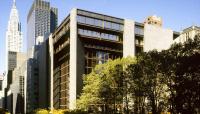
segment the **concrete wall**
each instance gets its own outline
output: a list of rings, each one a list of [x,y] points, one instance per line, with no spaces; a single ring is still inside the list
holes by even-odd
[[[84,47],[82,42],[80,38],[77,38],[77,58],[78,56],[77,61],[77,71],[76,84],[77,88],[76,93],[76,97],[77,99],[80,95],[82,91],[83,85],[83,75],[85,72],[85,58]]]
[[[173,42],[173,31],[169,29],[166,29],[159,27],[147,24],[145,24],[144,27],[144,51],[146,52],[151,50],[156,49],[159,51],[166,49],[168,49],[171,45]]]
[[[69,82],[70,80],[69,85],[69,107],[70,109],[74,109],[76,106],[76,101],[77,89],[76,85],[77,75],[77,22],[76,17],[77,13],[77,9],[72,9],[70,13],[70,75]]]
[[[135,35],[134,30],[135,32],[134,28],[135,30],[135,22],[132,20],[125,19],[124,26],[123,42],[123,57],[131,56],[135,56]]]
[[[53,54],[54,56],[53,52],[54,54],[53,47],[53,42],[52,33],[49,37],[49,57],[50,55],[49,59],[49,63],[50,67],[49,65],[50,82],[49,81],[50,85],[50,100],[49,98],[50,102],[51,112],[53,109],[53,58],[54,60],[53,56],[54,58]]]

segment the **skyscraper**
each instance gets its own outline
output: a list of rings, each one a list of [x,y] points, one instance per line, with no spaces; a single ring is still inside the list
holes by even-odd
[[[8,70],[8,65],[9,61],[8,57],[9,55],[9,51],[16,52],[21,52],[22,50],[22,42],[23,42],[22,40],[23,36],[21,30],[21,24],[19,20],[19,16],[18,11],[16,7],[16,2],[17,1],[13,0],[13,3],[8,23],[8,27],[6,33],[6,70]]]
[[[36,38],[39,36],[45,36],[54,31],[57,25],[57,12],[58,12],[57,8],[54,8],[50,7],[50,2],[49,2],[42,0],[35,0],[32,5],[31,10],[30,8],[29,13],[27,19],[27,46],[29,50],[33,45],[37,44],[36,43]]]
[[[5,69],[6,67],[5,77],[3,81],[3,88],[5,92],[5,97],[7,97],[6,93],[8,89],[8,86],[10,85],[7,85],[8,77],[12,79],[12,74],[11,76],[9,72],[11,72],[9,67],[10,67],[11,63],[13,63],[13,61],[12,61],[14,58],[13,54],[9,54],[11,53],[14,52],[12,53],[22,52],[22,48],[23,36],[21,30],[21,23],[20,23],[18,11],[16,6],[16,2],[17,1],[13,0],[13,4],[11,9],[10,16],[8,21],[8,25],[6,33],[6,60]],[[12,70],[14,69],[15,65],[14,65]],[[11,58],[13,59],[10,59]]]
[[[18,11],[16,7],[16,2],[17,1],[13,0],[13,5],[11,10],[10,17],[8,22],[8,26],[6,34],[6,49],[7,47],[6,51],[9,52],[7,51],[21,52],[22,50],[22,36],[23,38],[21,30],[21,24],[19,20],[19,16]]]
[[[50,2],[48,2],[44,0],[34,0],[27,17],[27,46],[28,50],[27,71],[27,79],[25,79],[26,87],[27,85],[25,92],[26,96],[25,103],[25,112],[27,113],[33,111],[34,109],[41,108],[48,108],[49,106],[50,99],[49,80],[49,75],[48,56],[48,35],[53,32],[56,29],[57,25],[57,12],[58,12],[57,8],[50,7]]]

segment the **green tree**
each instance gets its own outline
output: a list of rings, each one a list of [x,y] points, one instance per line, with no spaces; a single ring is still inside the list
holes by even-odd
[[[77,107],[81,109],[88,109],[89,105],[94,104],[100,104],[101,102],[101,98],[99,90],[100,91],[102,87],[102,80],[100,74],[97,74],[93,72],[85,76],[84,77],[83,81],[84,83],[83,92],[80,97],[77,101]]]
[[[200,88],[199,90],[200,84],[200,60],[199,62],[200,54],[200,38],[199,36],[192,40],[190,39],[186,42],[182,44],[181,43],[177,44],[174,44],[168,51],[168,55],[173,55],[174,59],[174,63],[172,63],[172,66],[176,66],[172,69],[170,70],[174,73],[173,75],[169,75],[172,82],[171,87],[173,91],[170,98],[173,108],[172,112],[177,113],[181,113],[185,114],[192,113],[199,113],[200,111],[200,107],[199,109],[200,103]]]
[[[124,69],[130,64],[134,62],[134,59],[132,58],[125,58],[127,59],[123,59],[109,60],[107,63],[98,65],[94,68],[90,74],[84,76],[84,84],[83,91],[80,97],[81,98],[77,100],[77,106],[80,108],[84,109],[88,109],[91,105],[96,106],[100,106],[102,107],[104,111],[108,111],[112,113],[113,111],[113,113],[117,112],[117,108],[122,107],[124,97],[128,95],[124,95],[125,93],[128,94],[126,86],[124,86],[125,82],[124,73]]]
[[[157,114],[163,111],[167,110],[168,89],[164,75],[165,74],[160,71],[162,57],[156,50],[149,52],[145,53],[141,53],[137,58],[136,64],[134,64],[130,65],[128,69],[127,69],[129,73],[128,74],[132,76],[132,90],[134,102],[134,112],[138,114],[142,114],[145,113],[145,108],[147,111],[151,111],[153,114]]]

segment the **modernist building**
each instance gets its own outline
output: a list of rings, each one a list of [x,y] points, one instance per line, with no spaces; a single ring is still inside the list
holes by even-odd
[[[80,94],[82,89],[82,75],[87,74],[91,72],[95,65],[104,63],[109,59],[113,59],[130,56],[134,56],[138,53],[144,51],[148,51],[154,49],[160,50],[169,48],[173,41],[173,37],[178,37],[173,31],[169,29],[165,29],[160,26],[156,26],[148,24],[139,23],[132,20],[119,18],[106,15],[83,10],[79,9],[72,9],[70,13],[55,31],[52,36],[53,54],[53,77],[52,81],[53,85],[53,97],[52,95],[53,103],[53,107],[57,109],[66,109],[64,108],[74,109],[76,106],[76,100]]]
[[[183,30],[180,34],[180,36],[175,39],[174,38],[174,42],[178,43],[182,43],[188,40],[189,39],[194,39],[196,35],[199,35],[200,37],[200,27],[196,26],[193,26],[189,27]]]
[[[27,20],[27,43],[28,49],[31,49],[36,43],[36,38],[39,36],[43,36],[48,35],[54,31],[57,26],[57,18],[58,12],[57,8],[54,8],[50,7],[50,2],[49,2],[42,0],[34,0],[34,1],[28,15]]]

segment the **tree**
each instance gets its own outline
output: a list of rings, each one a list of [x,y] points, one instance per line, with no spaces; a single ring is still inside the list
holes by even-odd
[[[91,105],[96,106],[103,106],[104,111],[108,111],[112,113],[113,111],[113,113],[117,112],[117,108],[118,108],[122,107],[124,96],[126,96],[124,90],[127,90],[124,85],[125,84],[124,79],[124,69],[130,64],[134,62],[134,59],[132,58],[125,58],[127,59],[123,59],[109,60],[107,63],[98,65],[94,68],[90,74],[84,76],[84,84],[83,91],[80,97],[77,101],[77,106],[82,109],[88,109]]]
[[[93,104],[97,104],[101,103],[101,99],[99,91],[101,90],[102,86],[102,80],[100,75],[98,74],[96,74],[93,72],[89,74],[85,76],[84,75],[83,83],[84,81],[84,85],[83,92],[80,97],[77,101],[77,107],[81,109],[88,109],[89,105]]]
[[[133,81],[131,85],[132,85],[132,90],[134,101],[134,112],[138,114],[142,114],[145,113],[145,109],[148,111],[152,111],[153,114],[157,114],[163,111],[167,110],[167,101],[168,97],[167,96],[168,92],[168,88],[165,80],[164,75],[160,70],[162,57],[156,50],[150,52],[139,54],[141,55],[137,56],[136,64],[134,64],[130,65],[128,69],[127,69],[129,73],[128,74],[132,76],[132,79]]]
[[[173,44],[170,49],[159,52],[155,50],[139,54],[136,58],[129,58],[119,59],[111,61],[111,60],[104,64],[97,65],[90,74],[84,76],[84,83],[83,92],[80,98],[77,102],[77,105],[81,108],[86,109],[93,105],[100,106],[98,105],[104,106],[103,111],[109,113],[114,113],[117,111],[118,105],[123,104],[124,108],[124,112],[128,114],[131,109],[130,104],[133,103],[132,111],[137,114],[142,114],[147,112],[145,111],[151,112],[154,114],[159,114],[164,111],[169,111],[172,113],[178,113],[189,114],[200,113],[200,70],[200,38],[198,36],[193,40],[189,40],[182,44]]]
[[[199,91],[200,83],[200,64],[199,60],[200,56],[200,37],[196,37],[193,41],[191,39],[186,42],[182,44],[174,44],[168,51],[169,55],[173,55],[174,57],[174,63],[171,64],[176,67],[173,68],[175,69],[171,69],[173,73],[175,74],[170,76],[170,80],[171,79],[173,83],[171,87],[174,92],[171,95],[171,102],[173,102],[172,107],[173,105],[173,112],[176,113],[199,113],[200,111],[199,105],[200,95],[200,89]]]

